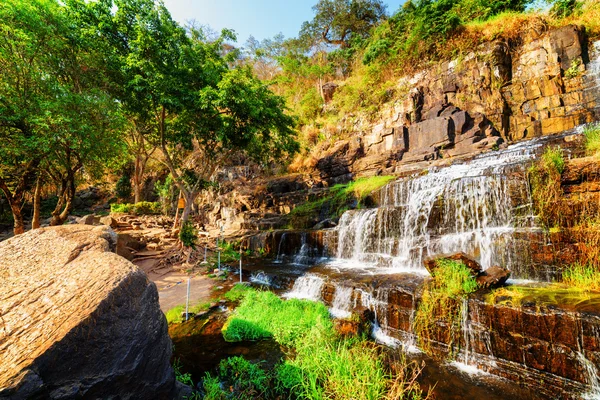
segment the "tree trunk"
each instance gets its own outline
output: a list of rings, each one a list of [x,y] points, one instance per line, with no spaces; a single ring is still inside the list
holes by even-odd
[[[21,210],[20,205],[16,204],[11,204],[11,208],[13,216],[14,222],[14,234],[17,235],[21,234],[25,232],[24,223],[24,222]]]
[[[21,209],[23,201],[24,195],[30,189],[30,185],[35,178],[35,173],[37,170],[40,163],[40,159],[34,159],[27,164],[24,171],[19,178],[19,182],[13,192],[0,176],[0,188],[5,195],[11,209],[14,222],[14,234],[16,235],[24,233],[24,223]]]
[[[63,225],[72,210],[75,193],[75,173],[81,167],[76,167],[75,170],[68,171],[66,177],[61,179],[61,194],[59,197],[59,201],[55,209],[52,213],[52,219],[50,223],[51,226]]]
[[[36,229],[40,227],[40,211],[41,193],[41,189],[42,183],[39,175],[38,177],[34,193],[33,208],[32,229]]]
[[[179,204],[179,200],[184,197],[183,196],[181,189],[180,191],[176,206],[176,213],[174,221],[173,229],[174,229],[178,226],[179,220],[179,209],[180,211]]]
[[[188,221],[191,209],[191,206],[193,202],[193,197],[191,193],[186,193],[184,190],[183,194],[185,199],[185,204],[181,220],[182,220],[182,224]]]
[[[141,190],[142,180],[144,171],[143,163],[139,154],[138,154],[135,161],[134,166],[134,174],[133,178],[134,188],[134,197],[135,195],[134,202],[137,203],[142,201]]]

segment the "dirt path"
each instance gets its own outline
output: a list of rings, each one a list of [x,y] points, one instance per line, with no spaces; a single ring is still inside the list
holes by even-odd
[[[161,309],[166,313],[170,309],[181,304],[185,304],[187,292],[187,281],[191,276],[190,287],[190,305],[211,300],[212,289],[217,283],[205,275],[198,275],[192,276],[183,272],[175,271],[171,271],[160,273],[155,273],[157,264],[160,259],[143,259],[141,260],[135,260],[132,262],[146,272],[151,280],[156,284],[159,294],[159,301]]]

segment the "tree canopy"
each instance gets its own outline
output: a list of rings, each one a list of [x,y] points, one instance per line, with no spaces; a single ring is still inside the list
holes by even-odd
[[[315,12],[315,16],[312,21],[307,21],[303,23],[300,33],[300,38],[313,43],[321,42],[347,47],[353,37],[366,37],[374,26],[382,19],[386,17],[386,7],[381,0],[321,0],[312,8]]]

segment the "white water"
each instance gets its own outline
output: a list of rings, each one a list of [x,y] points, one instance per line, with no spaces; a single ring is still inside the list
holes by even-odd
[[[267,274],[263,271],[258,271],[256,272],[251,274],[250,278],[250,282],[261,285],[268,286],[272,286],[272,277]]]
[[[597,368],[585,355],[582,351],[577,351],[577,358],[581,363],[586,373],[587,380],[587,384],[590,386],[590,390],[582,395],[582,398],[588,400],[600,399],[600,388],[599,373]]]
[[[341,218],[338,227],[338,239],[337,258],[369,266],[375,265],[398,272],[424,272],[423,258],[461,251],[476,257],[485,269],[496,263],[511,267],[514,256],[511,239],[514,232],[532,227],[533,218],[528,206],[516,213],[512,205],[517,202],[513,196],[528,200],[529,193],[524,173],[527,162],[534,158],[536,149],[543,143],[534,140],[510,146],[505,150],[493,152],[480,156],[469,162],[431,170],[425,175],[398,180],[387,185],[382,191],[381,207],[373,209],[348,211]]]
[[[332,316],[336,318],[347,318],[351,316],[351,312],[355,305],[352,300],[353,291],[354,291],[352,287],[336,286],[332,303],[332,305],[329,311]]]
[[[284,294],[283,297],[290,298],[307,299],[316,301],[321,300],[321,291],[324,284],[324,279],[318,275],[312,274],[306,274],[306,275],[299,277],[295,282],[293,287],[291,291]]]

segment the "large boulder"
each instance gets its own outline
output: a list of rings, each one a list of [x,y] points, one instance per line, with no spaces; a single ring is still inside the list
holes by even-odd
[[[82,398],[133,399],[169,399],[175,396],[176,386],[173,369],[170,365],[172,349],[165,318],[159,307],[157,288],[144,273],[128,261],[112,252],[116,245],[116,234],[107,226],[67,225],[35,230],[0,243],[0,381],[0,399],[29,399],[33,398],[66,399]]]

